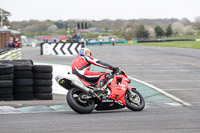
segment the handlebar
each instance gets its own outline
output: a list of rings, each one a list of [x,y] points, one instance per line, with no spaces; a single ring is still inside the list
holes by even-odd
[[[122,74],[120,73],[125,73],[123,71],[119,70],[119,68],[116,69],[111,72],[111,77],[109,78],[113,78],[117,73]]]

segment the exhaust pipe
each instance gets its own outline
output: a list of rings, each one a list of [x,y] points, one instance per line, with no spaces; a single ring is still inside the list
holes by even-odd
[[[76,81],[72,80],[71,84],[77,87],[82,90],[86,93],[90,95],[95,96],[100,102],[101,100],[101,99],[93,90],[88,88],[85,86],[81,84]]]
[[[85,92],[89,94],[93,94],[95,92],[93,90],[88,88],[85,86],[81,84],[76,81],[72,80],[71,84],[79,88]]]

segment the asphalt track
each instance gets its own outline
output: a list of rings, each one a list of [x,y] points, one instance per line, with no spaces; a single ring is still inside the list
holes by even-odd
[[[200,51],[195,49],[173,48],[160,47],[142,46],[136,46],[90,46],[89,48],[93,51],[93,55],[97,58],[118,67],[126,72],[130,76],[152,84],[162,89],[191,104],[189,107],[159,107],[147,108],[141,112],[133,112],[126,109],[124,110],[97,112],[87,115],[79,115],[72,111],[65,112],[30,114],[0,115],[1,120],[0,125],[1,132],[5,133],[42,132],[88,132],[125,132],[158,133],[162,132],[185,133],[200,133],[200,95],[199,97],[200,91],[200,73],[199,69],[200,65]],[[29,59],[31,58],[38,62],[45,62],[63,64],[70,64],[73,58],[72,56],[68,58],[64,57],[46,56],[39,56],[39,48],[25,48],[23,52],[23,57]],[[38,51],[38,56],[34,53]]]

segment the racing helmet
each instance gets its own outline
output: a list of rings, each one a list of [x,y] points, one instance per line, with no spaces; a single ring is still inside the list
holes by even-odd
[[[81,57],[82,56],[91,56],[92,55],[91,51],[87,48],[81,48],[79,53]]]

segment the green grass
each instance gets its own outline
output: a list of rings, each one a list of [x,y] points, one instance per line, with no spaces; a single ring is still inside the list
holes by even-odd
[[[177,41],[173,42],[162,42],[148,43],[143,43],[129,44],[115,44],[118,45],[141,45],[150,46],[154,46],[169,47],[176,47],[187,48],[200,49],[200,42],[192,41]]]
[[[183,36],[169,37],[165,38],[165,40],[170,40],[183,39],[196,39],[200,38],[200,36],[198,35],[187,35]]]
[[[178,47],[187,48],[200,49],[200,42],[192,41],[177,41],[175,42],[165,42],[151,43],[137,43],[140,45],[150,46],[154,46],[169,47]]]

